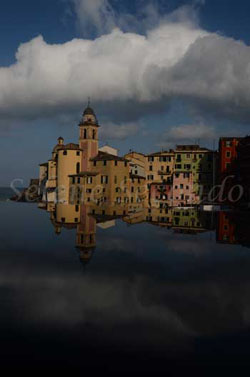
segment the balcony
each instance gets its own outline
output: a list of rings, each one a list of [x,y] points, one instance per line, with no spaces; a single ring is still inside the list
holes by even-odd
[[[165,171],[161,170],[158,170],[158,175],[164,175],[171,176],[172,173],[170,172]]]

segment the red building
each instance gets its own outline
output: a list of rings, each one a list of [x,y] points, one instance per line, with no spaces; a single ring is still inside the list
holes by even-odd
[[[240,200],[248,206],[249,209],[250,203],[250,136],[246,136],[246,137],[241,139],[238,145],[237,150],[237,170],[236,174],[237,184],[241,185],[243,192],[242,196]]]
[[[237,149],[239,143],[242,138],[238,137],[224,137],[219,139],[219,171],[220,177],[224,177],[229,174],[233,173],[236,171],[236,167]]]
[[[238,146],[242,138],[240,137],[224,137],[219,139],[219,167],[218,165],[219,182],[221,183],[223,191],[222,195],[220,195],[220,200],[225,203],[231,203],[233,199],[232,195],[229,194],[232,188],[237,182],[238,163],[237,159],[238,155]]]

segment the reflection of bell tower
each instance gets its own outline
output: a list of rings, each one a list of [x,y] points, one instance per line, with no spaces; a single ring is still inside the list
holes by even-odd
[[[96,246],[96,221],[94,217],[88,215],[89,211],[89,207],[84,205],[85,206],[81,206],[80,213],[80,222],[77,227],[76,243],[76,247],[79,249],[82,262],[87,263],[91,258],[93,253]]]
[[[98,131],[99,125],[95,114],[93,110],[90,106],[90,100],[88,106],[84,111],[82,118],[79,124],[80,129],[79,142],[79,147],[83,150],[82,157],[81,171],[90,171],[90,163],[89,159],[96,156],[98,153]]]

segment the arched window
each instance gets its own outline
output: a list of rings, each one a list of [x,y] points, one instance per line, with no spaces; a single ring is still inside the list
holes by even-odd
[[[79,174],[80,172],[80,165],[79,161],[76,165],[76,173]]]
[[[84,129],[84,139],[88,138],[87,137],[87,131],[88,130]]]
[[[93,139],[95,139],[96,135],[96,131],[94,129],[93,131]]]

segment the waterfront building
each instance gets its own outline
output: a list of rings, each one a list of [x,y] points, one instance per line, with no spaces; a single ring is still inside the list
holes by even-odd
[[[220,183],[223,185],[223,192],[220,198],[221,202],[230,204],[234,201],[233,197],[230,193],[234,185],[236,184],[239,177],[238,170],[239,167],[238,162],[238,146],[242,138],[240,137],[222,137],[219,141],[219,153],[218,174]]]
[[[146,158],[145,165],[147,182],[148,186],[148,189],[150,189],[150,185],[154,182],[167,182],[171,181],[174,165],[174,152],[172,151],[160,151],[162,152],[158,152],[147,155]]]
[[[206,148],[203,148],[198,145],[178,145],[174,152],[175,156],[173,178],[173,197],[174,201],[172,205],[176,206],[195,205],[203,201],[208,200],[208,195],[215,182],[214,171],[215,173],[215,162],[217,153]]]
[[[117,149],[107,145],[99,148],[98,134],[100,125],[93,109],[89,105],[84,111],[79,124],[79,140],[78,144],[73,143],[65,144],[62,137],[58,138],[58,144],[53,148],[51,160],[40,165],[39,186],[39,193],[42,200],[49,202],[55,202],[67,204],[93,204],[107,203],[111,205],[122,205],[133,211],[140,205],[147,207],[164,208],[172,206],[194,206],[207,199],[208,194],[213,184],[216,152],[203,148],[198,145],[178,145],[175,150],[157,152],[146,155],[132,150],[124,156],[119,156]]]
[[[245,138],[241,138],[238,144],[237,148],[237,152],[236,163],[237,169],[235,169],[235,183],[241,185],[243,191],[241,196],[240,194],[239,201],[244,204],[248,207],[250,207],[250,136],[246,136]],[[236,190],[235,195],[237,195],[237,191]]]

